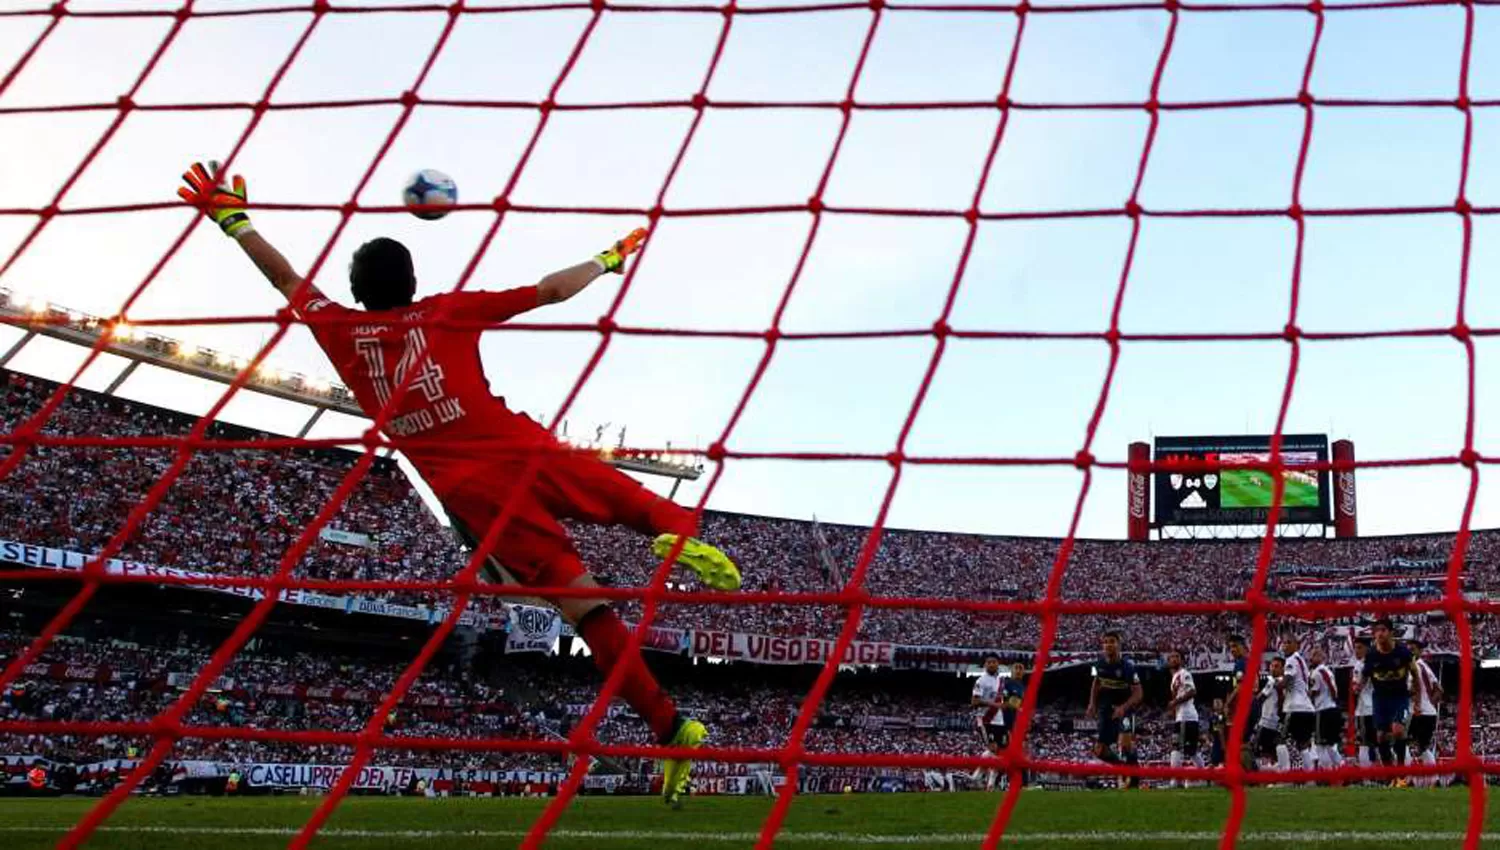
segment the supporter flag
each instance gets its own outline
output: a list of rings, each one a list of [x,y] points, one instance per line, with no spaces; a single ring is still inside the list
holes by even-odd
[[[841,591],[844,586],[842,573],[833,555],[822,526],[814,515],[812,522],[812,534],[814,542],[814,554],[821,573],[824,584],[830,591]]]
[[[561,617],[559,612],[551,608],[514,604],[509,607],[506,653],[531,652],[552,652],[561,634]]]

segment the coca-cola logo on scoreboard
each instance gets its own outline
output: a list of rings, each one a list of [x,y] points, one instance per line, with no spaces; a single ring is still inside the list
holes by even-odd
[[[1354,516],[1356,503],[1355,478],[1353,471],[1340,471],[1337,475],[1339,497],[1338,502],[1338,509],[1341,516]]]
[[[1147,479],[1145,475],[1131,473],[1129,491],[1129,513],[1132,518],[1144,518],[1147,513]]]

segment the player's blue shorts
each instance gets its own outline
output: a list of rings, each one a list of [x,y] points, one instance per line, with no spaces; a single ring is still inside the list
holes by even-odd
[[[1135,734],[1137,718],[1131,713],[1127,713],[1123,718],[1113,718],[1113,709],[1100,709],[1098,723],[1098,742],[1106,746],[1111,746],[1117,743],[1121,734]]]
[[[1410,695],[1404,691],[1397,694],[1388,694],[1374,693],[1372,701],[1372,714],[1375,727],[1378,733],[1389,733],[1393,724],[1407,725],[1410,718]]]

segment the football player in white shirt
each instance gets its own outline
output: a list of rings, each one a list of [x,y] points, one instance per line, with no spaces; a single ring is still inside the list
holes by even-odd
[[[1176,740],[1170,756],[1170,764],[1174,769],[1183,766],[1185,756],[1191,759],[1194,765],[1200,768],[1205,766],[1200,750],[1200,718],[1195,704],[1196,690],[1192,674],[1185,669],[1182,654],[1176,650],[1168,653],[1167,666],[1171,673],[1170,692],[1171,697],[1167,705],[1167,711],[1173,714],[1176,722]],[[1169,783],[1169,787],[1186,787],[1186,782],[1174,778]]]
[[[1343,717],[1338,701],[1338,694],[1335,675],[1326,662],[1326,656],[1321,647],[1314,647],[1309,654],[1313,667],[1310,683],[1317,724],[1316,741],[1317,745],[1316,756],[1319,765],[1325,768],[1337,768],[1343,763],[1339,750],[1343,729]]]
[[[1257,695],[1260,705],[1256,737],[1256,755],[1266,762],[1269,770],[1290,771],[1290,751],[1281,741],[1281,719],[1282,715],[1284,660],[1276,656],[1270,663],[1270,675]]]
[[[1004,720],[1003,703],[1003,679],[1000,675],[1001,662],[999,656],[992,653],[984,657],[984,672],[975,680],[970,704],[979,709],[976,719],[987,754],[998,755],[1009,742]],[[974,777],[977,781],[981,770],[985,772],[987,790],[993,790],[1000,772],[995,768],[978,768]]]
[[[1281,646],[1284,657],[1284,672],[1282,677],[1284,700],[1284,710],[1287,715],[1286,734],[1292,744],[1300,751],[1303,769],[1311,770],[1316,768],[1316,759],[1312,744],[1316,726],[1316,715],[1308,688],[1310,669],[1306,661],[1299,651],[1301,641],[1293,635],[1288,634],[1282,638]]]
[[[1433,765],[1437,762],[1434,743],[1437,724],[1439,717],[1438,706],[1442,703],[1443,695],[1438,678],[1423,656],[1426,643],[1414,638],[1406,642],[1416,660],[1413,672],[1416,688],[1414,692],[1412,718],[1408,731],[1413,763],[1419,760],[1424,764]],[[1432,775],[1418,778],[1414,784],[1421,786],[1431,786],[1437,784],[1437,775]]]
[[[1353,649],[1355,661],[1351,673],[1350,689],[1354,696],[1355,734],[1358,745],[1358,762],[1361,767],[1369,767],[1372,763],[1372,754],[1379,745],[1378,736],[1373,717],[1373,686],[1363,675],[1364,660],[1369,650],[1371,641],[1368,637],[1355,637],[1353,644]]]

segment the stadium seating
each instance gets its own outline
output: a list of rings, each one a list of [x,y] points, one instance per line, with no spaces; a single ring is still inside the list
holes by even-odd
[[[402,669],[403,662],[305,652],[282,655],[242,653],[229,668],[220,689],[205,696],[187,718],[192,725],[232,725],[257,729],[358,731],[368,719],[373,703]],[[397,711],[389,727],[395,736],[545,738],[565,733],[597,694],[597,683],[588,668],[556,659],[509,666],[492,682],[481,681],[457,665],[434,664]],[[192,643],[165,648],[70,638],[52,644],[43,660],[65,666],[105,666],[128,673],[108,683],[27,676],[0,695],[0,720],[145,721],[170,703],[175,694],[172,673],[193,672],[206,660],[209,647]],[[934,690],[930,677],[894,685],[887,679],[877,688],[840,676],[809,733],[806,746],[814,752],[974,755],[978,747],[964,679]],[[761,678],[748,671],[731,680],[672,684],[681,706],[710,723],[717,745],[772,748],[783,744],[805,698],[805,688]],[[191,738],[177,742],[172,760],[338,764],[350,756],[345,747]],[[150,744],[145,738],[0,735],[0,755],[19,754],[76,763],[131,757]],[[1033,753],[1052,760],[1088,760],[1091,736],[1071,729],[1083,710],[1076,694],[1048,700],[1033,723],[1027,744]],[[562,765],[555,756],[541,754],[413,750],[386,752],[380,761],[410,766],[470,770],[556,770]],[[1480,692],[1475,708],[1476,750],[1500,757],[1500,693]],[[1141,754],[1148,764],[1164,760],[1173,738],[1172,726],[1155,699],[1142,721]],[[601,740],[613,743],[649,744],[647,728],[620,704],[601,727]],[[324,697],[350,681],[368,683],[375,695],[355,699]],[[32,638],[30,634],[0,633],[0,664]],[[1446,710],[1439,741],[1441,754],[1451,753],[1453,712]],[[507,690],[528,694],[528,705],[513,701]],[[645,763],[623,762],[631,770],[650,769]]]
[[[356,459],[350,451],[199,451],[166,497],[125,545],[120,557],[151,564],[232,575],[263,575],[273,571],[304,525],[325,503]],[[105,545],[135,502],[171,463],[171,450],[37,447],[0,487],[0,539],[90,553]],[[879,596],[967,599],[1040,599],[1057,552],[1058,540],[890,530],[884,536],[866,579],[866,589]],[[437,580],[449,576],[464,563],[464,554],[394,464],[385,461],[362,480],[330,526],[371,538],[368,547],[320,539],[303,559],[296,574],[309,578]],[[1259,553],[1259,541],[1158,541],[1147,543],[1079,540],[1064,573],[1063,596],[1073,600],[1143,600],[1210,601],[1243,598]],[[841,588],[869,531],[863,528],[708,511],[701,535],[721,546],[743,566],[748,589],[812,593]],[[1029,616],[873,609],[862,618],[860,638],[904,644],[991,648],[1030,648],[1039,640],[1038,622]],[[1129,616],[1069,615],[1059,623],[1059,649],[1091,651],[1104,627],[1121,629],[1132,652],[1205,651],[1221,647],[1223,634],[1243,627],[1232,616]],[[1347,540],[1282,540],[1272,563],[1279,571],[1302,567],[1331,568],[1341,575],[1381,574],[1398,562],[1433,561],[1442,573],[1452,542],[1450,534]],[[657,624],[776,635],[834,637],[843,621],[842,608],[804,605],[677,606],[663,608]],[[180,435],[192,427],[191,417],[137,403],[75,390],[46,429],[57,434]],[[642,585],[657,565],[639,534],[622,528],[572,527],[585,561],[607,584]],[[0,430],[9,430],[41,406],[55,384],[0,370]],[[1472,539],[1465,570],[1471,589],[1496,588],[1500,533],[1478,532]],[[1492,617],[1476,620],[1478,640],[1488,653],[1500,642]],[[1438,623],[1422,625],[1431,642],[1452,648],[1452,627]],[[218,424],[210,435],[255,440],[271,435]],[[392,601],[420,603],[417,594],[386,594]],[[494,610],[499,603],[484,597],[477,606]]]

